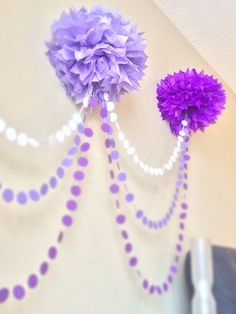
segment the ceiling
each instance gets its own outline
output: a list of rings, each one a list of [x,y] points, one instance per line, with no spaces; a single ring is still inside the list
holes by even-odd
[[[236,0],[153,0],[156,4],[201,55],[218,74],[232,90],[236,93]]]

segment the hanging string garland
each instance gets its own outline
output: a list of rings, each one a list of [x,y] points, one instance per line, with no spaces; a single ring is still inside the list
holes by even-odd
[[[60,245],[63,240],[66,230],[73,225],[73,213],[77,210],[79,205],[77,200],[81,195],[81,184],[84,179],[84,170],[88,164],[86,155],[88,150],[84,152],[82,148],[85,142],[86,144],[88,139],[93,135],[93,131],[89,128],[85,128],[83,124],[79,126],[77,134],[77,142],[80,142],[79,146],[80,150],[80,155],[77,160],[77,170],[73,172],[73,183],[70,189],[70,198],[66,201],[65,206],[66,211],[61,218],[62,229],[58,233],[57,239],[55,243],[48,248],[47,256],[45,260],[40,263],[38,270],[34,273],[29,275],[26,281],[26,283],[22,284],[16,283],[12,288],[8,288],[4,287],[0,288],[0,304],[5,303],[11,296],[16,300],[22,300],[26,297],[26,293],[31,290],[36,288],[39,284],[39,280],[41,279],[48,273],[51,263],[56,260],[57,256],[59,252]],[[86,138],[86,141],[83,141],[83,138]]]
[[[156,220],[149,218],[145,211],[140,209],[135,203],[135,198],[134,194],[129,191],[127,182],[128,178],[127,174],[123,171],[119,161],[120,155],[116,149],[115,141],[112,135],[112,126],[109,133],[109,138],[106,139],[105,143],[105,147],[111,151],[108,154],[108,159],[110,164],[116,163],[117,173],[116,177],[114,173],[115,170],[113,168],[110,172],[110,177],[112,180],[117,179],[118,183],[123,185],[125,193],[123,200],[128,204],[132,205],[135,211],[135,217],[146,227],[150,230],[155,231],[163,228],[168,225],[178,203],[179,198],[179,194],[182,188],[186,190],[187,188],[187,183],[182,181],[184,180],[187,181],[187,177],[185,172],[185,168],[182,164],[182,161],[190,157],[186,154],[186,145],[187,135],[184,136],[181,146],[181,152],[179,160],[179,165],[177,174],[176,185],[175,183],[176,188],[171,200],[171,204],[167,212],[163,216],[163,217]],[[109,121],[109,116],[108,118],[104,121]]]
[[[148,164],[141,159],[136,152],[138,150],[132,146],[131,146],[129,141],[125,136],[120,127],[119,123],[116,120],[115,124],[118,132],[118,138],[123,144],[124,149],[125,149],[128,156],[132,157],[133,160],[135,164],[136,164],[146,173],[153,176],[163,176],[166,171],[171,170],[178,158],[180,151],[181,144],[183,140],[182,136],[180,134],[178,137],[176,144],[173,149],[172,152],[165,163],[161,166],[158,167]],[[181,134],[184,135],[186,125],[182,126]],[[184,120],[181,122],[185,124],[185,121]],[[110,118],[111,120],[111,116],[110,114]]]
[[[135,269],[143,288],[151,295],[160,295],[168,291],[170,287],[174,280],[174,278],[178,272],[179,263],[180,259],[180,255],[183,249],[184,234],[183,232],[186,226],[185,221],[187,217],[187,212],[188,206],[186,202],[186,196],[184,192],[183,201],[180,208],[179,217],[180,222],[179,225],[179,231],[178,238],[175,249],[176,252],[172,263],[169,267],[167,276],[165,281],[161,283],[157,283],[147,279],[143,274],[142,270],[139,267],[139,259],[134,254],[134,247],[131,242],[129,234],[125,228],[127,221],[127,217],[124,208],[121,204],[119,200],[120,189],[119,184],[119,174],[115,175],[115,171],[112,165],[117,159],[112,158],[112,150],[109,151],[108,144],[107,146],[105,142],[105,146],[108,151],[108,158],[112,175],[111,176],[112,183],[109,188],[110,192],[114,195],[115,199],[115,203],[117,215],[116,216],[116,221],[117,225],[121,227],[121,235],[125,242],[124,251],[129,257],[129,266],[134,269]],[[181,170],[187,170],[187,163],[189,159],[188,154],[188,137],[186,137],[182,145],[183,155],[180,160]],[[106,130],[102,129],[107,135],[110,140],[110,147],[115,148],[115,140],[111,137],[112,131],[112,126]],[[187,172],[180,180],[181,185],[186,183],[183,178],[187,179]],[[105,123],[109,125],[109,119],[104,119]],[[185,191],[188,187],[185,185]]]
[[[82,107],[80,112],[74,113],[70,120],[65,124],[57,131],[49,136],[45,139],[36,139],[32,136],[28,135],[24,132],[18,132],[14,127],[8,126],[4,119],[0,118],[0,134],[3,134],[8,141],[18,144],[21,147],[26,147],[30,146],[32,148],[38,148],[45,144],[52,146],[57,143],[64,143],[65,139],[71,136],[73,132],[77,130],[77,124],[81,123],[82,119],[81,114],[84,108]]]
[[[84,8],[80,9],[72,8],[68,13],[64,12],[58,20],[52,24],[52,39],[46,43],[48,49],[47,55],[68,95],[77,105],[81,105],[82,114],[77,112],[69,122],[54,135],[50,136],[46,142],[52,145],[57,141],[63,143],[65,136],[70,136],[73,130],[77,131],[73,145],[57,170],[56,175],[50,178],[47,183],[42,184],[40,190],[33,189],[29,192],[22,191],[14,192],[12,188],[1,187],[3,200],[9,204],[15,200],[22,206],[29,201],[40,201],[41,197],[48,193],[49,188],[55,189],[59,180],[64,176],[65,168],[73,166],[73,158],[77,158],[77,169],[73,174],[74,182],[70,190],[71,196],[66,203],[66,208],[68,212],[64,214],[61,221],[64,229],[58,233],[57,244],[50,247],[48,253],[48,259],[41,264],[38,273],[33,274],[28,277],[27,285],[15,285],[12,289],[0,288],[0,303],[5,302],[11,294],[15,299],[20,300],[25,297],[26,286],[30,289],[37,287],[39,277],[47,273],[50,261],[56,258],[58,251],[58,246],[62,241],[65,230],[73,224],[73,212],[78,208],[77,197],[81,195],[80,182],[85,179],[83,169],[89,165],[89,160],[85,155],[91,147],[88,140],[81,142],[81,136],[88,138],[93,137],[93,130],[86,126],[89,114],[93,108],[100,106],[101,130],[106,135],[105,146],[109,165],[111,182],[109,189],[115,200],[116,214],[115,221],[121,229],[120,233],[125,243],[124,250],[128,257],[128,262],[131,268],[135,270],[143,288],[151,295],[159,295],[168,291],[179,269],[179,263],[185,237],[184,232],[188,215],[188,206],[186,196],[188,184],[189,141],[192,134],[198,130],[203,130],[210,124],[215,123],[217,118],[225,107],[225,93],[221,84],[214,77],[193,69],[167,75],[157,86],[157,93],[158,107],[164,120],[169,122],[172,133],[177,136],[177,142],[172,153],[163,166],[159,167],[152,166],[142,161],[121,130],[117,120],[117,116],[113,111],[115,107],[114,101],[119,101],[121,95],[138,89],[144,74],[147,57],[144,51],[146,43],[141,34],[137,30],[136,26],[116,12],[99,7],[95,7],[89,11]],[[127,228],[128,221],[125,208],[130,205],[134,208],[134,217],[146,228],[153,231],[159,231],[169,224],[174,212],[178,213],[179,228],[175,248],[174,259],[168,267],[166,279],[160,284],[146,278],[140,266],[140,260],[134,252],[134,247]],[[136,205],[134,193],[130,192],[128,185],[128,174],[121,168],[120,154],[113,136],[114,131],[111,123],[115,123],[118,132],[118,136],[127,152],[133,159],[146,173],[157,176],[163,176],[167,170],[171,170],[175,162],[179,160],[178,170],[175,185],[175,191],[171,199],[170,206],[161,218],[154,219]],[[42,141],[36,140],[31,136],[19,134],[12,128],[8,128],[4,120],[0,119],[0,133],[3,132],[10,141],[14,141],[21,146],[39,147]]]
[[[48,180],[41,184],[39,189],[33,188],[28,191],[21,191],[17,192],[12,188],[5,188],[1,182],[0,189],[2,192],[2,199],[7,205],[15,201],[16,201],[18,205],[25,205],[30,202],[37,202],[43,197],[49,194],[50,191],[54,190],[58,187],[60,182],[65,176],[67,169],[71,167],[74,163],[75,156],[78,154],[79,150],[85,152],[89,150],[90,144],[87,142],[83,143],[79,148],[80,142],[80,138],[77,134],[74,138],[74,144],[68,149],[67,156],[63,158],[59,167],[57,167],[55,175],[51,176]]]

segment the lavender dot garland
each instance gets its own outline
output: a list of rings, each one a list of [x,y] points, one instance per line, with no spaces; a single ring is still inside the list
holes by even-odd
[[[103,99],[104,93],[108,93],[111,100],[119,100],[121,94],[139,89],[139,82],[143,77],[147,57],[144,51],[146,44],[141,34],[137,31],[136,26],[131,23],[116,12],[112,12],[102,7],[95,7],[90,11],[84,8],[78,9],[74,8],[70,9],[69,13],[64,12],[58,20],[53,23],[52,28],[52,39],[47,44],[48,49],[47,54],[52,65],[55,67],[57,75],[66,88],[67,95],[71,97],[77,104],[81,103],[85,97],[95,97],[101,100]]]
[[[158,103],[157,105],[161,113],[162,119],[168,121],[173,134],[178,135],[181,128],[181,121],[187,119],[190,132],[195,132],[198,130],[204,131],[205,127],[216,122],[217,118],[225,107],[226,95],[221,83],[211,75],[211,76],[204,73],[204,71],[199,72],[195,69],[187,69],[185,72],[181,70],[177,73],[167,75],[157,86],[157,97]]]

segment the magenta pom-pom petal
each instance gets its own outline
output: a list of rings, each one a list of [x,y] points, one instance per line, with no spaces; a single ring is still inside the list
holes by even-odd
[[[158,102],[157,105],[161,113],[162,119],[169,122],[172,133],[176,134],[177,136],[182,127],[181,123],[184,119],[188,121],[188,127],[190,131],[195,132],[199,130],[203,131],[210,124],[214,124],[224,108],[226,99],[225,92],[220,82],[211,75],[205,74],[204,71],[198,72],[194,69],[188,69],[185,71],[180,70],[179,72],[173,74],[169,74],[163,79],[160,82],[157,86],[157,98]]]
[[[104,100],[104,93],[108,93],[110,100],[118,100],[121,94],[139,89],[139,82],[143,77],[147,57],[144,52],[146,43],[134,25],[117,13],[100,7],[96,7],[89,11],[84,8],[79,9],[73,8],[68,13],[64,12],[59,19],[52,26],[52,37],[51,41],[47,43],[48,49],[47,53],[52,64],[55,67],[57,75],[65,86],[67,93],[77,104],[81,103],[85,97],[93,97],[92,105],[94,106],[94,99]]]

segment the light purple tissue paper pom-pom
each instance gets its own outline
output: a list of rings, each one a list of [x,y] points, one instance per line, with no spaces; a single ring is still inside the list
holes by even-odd
[[[101,7],[96,7],[89,11],[84,8],[78,10],[74,8],[70,9],[69,13],[64,12],[59,19],[52,26],[52,39],[47,44],[48,49],[47,54],[53,66],[55,67],[57,75],[63,83],[66,89],[68,96],[72,97],[76,104],[80,104],[85,96],[92,96],[103,100],[104,92],[108,93],[111,100],[119,100],[119,96],[127,92],[139,89],[139,82],[143,77],[147,57],[144,52],[146,43],[134,25],[117,13],[109,11]]]
[[[181,121],[185,119],[188,120],[189,128],[190,132],[195,132],[198,130],[204,131],[204,128],[211,124],[215,123],[222,110],[225,108],[226,95],[221,83],[211,75],[207,75],[202,71],[198,73],[195,69],[187,69],[185,72],[180,70],[178,73],[168,74],[157,86],[157,97],[158,103],[157,105],[161,113],[163,120],[167,120],[173,133],[177,135],[181,128]]]

